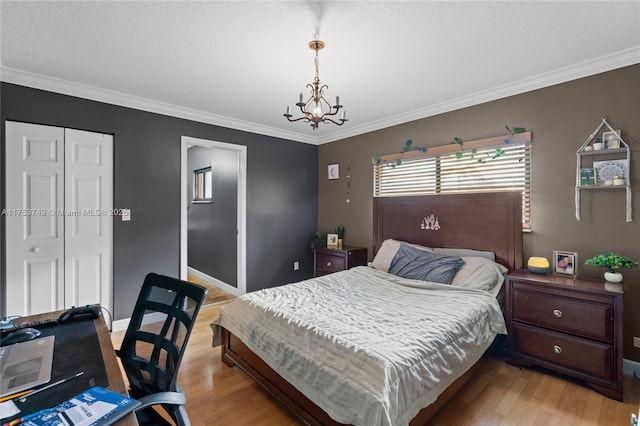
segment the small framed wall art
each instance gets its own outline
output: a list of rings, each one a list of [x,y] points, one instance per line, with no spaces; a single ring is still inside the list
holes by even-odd
[[[602,137],[604,143],[605,149],[616,149],[620,148],[620,130],[614,130],[616,131],[603,132]]]
[[[329,164],[328,167],[328,179],[332,180],[337,179],[339,179],[339,164],[335,163],[337,164]]]
[[[558,251],[553,251],[553,273],[557,275],[562,275],[574,277],[577,275],[577,265],[578,257],[576,252]]]
[[[580,171],[580,185],[583,186],[590,186],[595,185],[597,184],[596,175],[596,170],[593,168],[581,168]]]

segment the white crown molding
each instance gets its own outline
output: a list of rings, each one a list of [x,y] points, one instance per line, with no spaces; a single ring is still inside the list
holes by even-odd
[[[367,123],[359,126],[343,128],[324,137],[320,137],[318,144],[326,143],[378,130],[479,104],[543,88],[635,64],[640,63],[640,46],[632,48],[566,67],[525,79],[436,104],[424,107],[404,113],[395,115],[379,121]]]
[[[317,145],[317,138],[296,132],[265,126],[250,122],[171,104],[95,87],[6,67],[0,67],[0,81],[58,93],[106,103],[195,121],[264,135]]]
[[[289,131],[170,104],[54,78],[5,67],[0,67],[0,81],[21,85],[54,92],[112,104],[235,129],[280,138],[316,145],[324,144],[420,119],[550,86],[608,71],[640,63],[640,46],[638,46],[518,81],[436,104],[431,105],[358,126],[349,126],[323,136],[311,136],[293,131]]]

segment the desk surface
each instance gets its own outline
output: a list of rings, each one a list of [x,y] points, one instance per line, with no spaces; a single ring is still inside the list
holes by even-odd
[[[126,395],[128,394],[127,388],[111,341],[110,336],[103,317],[102,316],[95,320],[95,326],[103,361],[109,384],[108,389]],[[64,311],[60,311],[24,317],[14,321],[18,325],[27,322],[39,321],[56,318]],[[135,415],[131,414],[120,421],[117,425],[128,426],[135,426],[138,424],[136,420]]]

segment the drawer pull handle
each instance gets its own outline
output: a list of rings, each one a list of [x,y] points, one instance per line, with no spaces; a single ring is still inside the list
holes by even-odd
[[[561,354],[562,352],[562,348],[560,346],[556,345],[554,345],[553,349],[555,354]]]
[[[325,266],[329,267],[333,264],[331,262],[327,262],[327,265]]]
[[[553,311],[553,315],[558,318],[562,317],[563,314],[562,311],[556,309],[554,310]]]

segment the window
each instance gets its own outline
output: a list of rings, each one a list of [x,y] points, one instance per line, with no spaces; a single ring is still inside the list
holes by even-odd
[[[507,190],[521,190],[523,194],[523,229],[530,229],[531,210],[530,197],[530,165],[531,157],[530,132],[513,135],[508,143],[504,143],[508,136],[464,143],[464,150],[462,158],[456,158],[457,144],[431,148],[425,153],[414,151],[407,153],[381,157],[382,161],[374,165],[374,196],[397,196],[473,192],[483,192]],[[501,148],[503,154],[494,158],[497,148]],[[401,159],[402,164],[392,167],[397,159]],[[476,150],[472,156],[471,149]]]
[[[193,202],[211,202],[212,198],[212,171],[210,167],[199,169],[194,171],[194,185]]]

